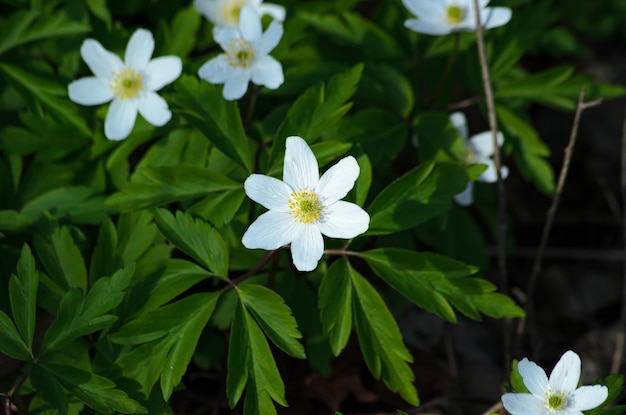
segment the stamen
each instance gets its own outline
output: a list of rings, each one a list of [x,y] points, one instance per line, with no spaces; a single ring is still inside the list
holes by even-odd
[[[465,17],[465,10],[458,6],[453,5],[455,6],[449,6],[447,10],[447,14],[446,19],[449,24],[455,26],[461,23]]]
[[[251,43],[246,40],[238,38],[234,38],[228,46],[226,54],[229,60],[230,65],[234,67],[239,67],[248,68],[251,64],[254,57],[254,51],[252,47]]]
[[[231,26],[236,26],[239,24],[241,9],[246,5],[247,1],[235,0],[229,0],[231,1],[226,1],[222,7],[222,14],[225,21]]]
[[[124,67],[116,73],[111,81],[110,86],[111,91],[118,97],[123,100],[134,97],[141,91],[142,85],[142,77],[135,69],[128,67]]]
[[[563,391],[559,391],[555,392],[550,389],[546,393],[546,400],[544,404],[548,409],[552,410],[559,409],[567,407],[568,401]]]
[[[323,207],[317,195],[306,188],[297,192],[293,192],[290,194],[289,205],[290,212],[294,218],[294,222],[307,223],[311,223],[320,219],[323,213]]]

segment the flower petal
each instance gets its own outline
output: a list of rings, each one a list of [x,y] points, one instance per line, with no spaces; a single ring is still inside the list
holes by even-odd
[[[466,143],[469,137],[467,124],[465,115],[461,112],[454,112],[448,117],[451,123],[456,130],[460,138]]]
[[[151,32],[145,29],[137,29],[131,37],[127,46],[125,54],[125,64],[137,70],[142,71],[148,64],[154,50],[154,44],[155,44],[153,36]]]
[[[407,9],[422,21],[427,20],[431,21],[440,19],[438,17],[444,17],[446,6],[445,2],[438,0],[401,0]]]
[[[265,32],[263,34],[255,46],[255,52],[262,56],[266,55],[272,51],[279,43],[282,37],[284,32],[283,25],[273,20],[272,22]]]
[[[156,93],[151,91],[143,93],[139,99],[138,97],[138,109],[143,118],[151,124],[157,126],[164,126],[171,118],[171,113],[165,100]]]
[[[324,245],[322,235],[318,227],[313,224],[307,224],[305,225],[301,225],[301,230],[293,239],[291,245],[292,259],[295,266],[299,271],[310,271],[314,270],[323,254]]]
[[[343,201],[339,201],[325,208],[323,219],[318,224],[321,233],[332,238],[351,239],[367,231],[369,225],[370,217],[367,212],[357,205],[353,203]]]
[[[468,140],[477,158],[483,158],[492,156],[494,152],[493,140],[491,131],[486,131],[479,134],[473,136]],[[497,132],[497,137],[498,147],[503,146],[504,138],[501,132]]]
[[[551,413],[543,404],[542,400],[532,394],[524,393],[508,393],[503,395],[501,399],[504,407],[511,415],[547,415]]]
[[[136,100],[126,100],[114,99],[109,108],[105,121],[105,136],[111,140],[121,140],[127,137],[132,130],[135,122],[138,110]]]
[[[248,6],[244,6],[241,10],[240,14],[239,25],[239,30],[243,38],[253,43],[260,39],[262,35],[262,27],[260,17],[257,13],[252,7]]]
[[[352,188],[359,175],[360,171],[359,165],[354,157],[349,156],[342,159],[323,174],[315,191],[318,195],[322,197],[324,204],[332,204],[345,197]]]
[[[74,102],[84,105],[99,105],[107,102],[113,99],[114,95],[107,81],[103,78],[89,77],[85,77],[72,82],[68,86],[68,90],[69,98]]]
[[[226,79],[223,91],[223,95],[225,99],[230,101],[240,99],[246,93],[251,76],[251,71],[238,68],[232,69],[231,67],[231,75]]]
[[[253,83],[265,86],[270,89],[277,89],[284,81],[282,65],[271,56],[265,56],[256,62],[255,62],[251,72],[251,78]]]
[[[118,56],[111,52],[103,48],[101,44],[97,41],[92,39],[86,39],[81,46],[81,55],[92,72],[96,77],[108,79],[112,77],[124,64]]]
[[[145,88],[150,91],[157,91],[166,85],[176,80],[182,72],[182,63],[180,58],[176,56],[163,56],[152,60],[148,63],[144,70],[145,84]]]
[[[262,4],[256,7],[258,11],[261,16],[265,15],[269,15],[277,21],[281,22],[285,20],[286,12],[284,7],[276,4],[266,3],[267,4]]]
[[[416,32],[431,35],[443,35],[451,33],[453,29],[453,27],[446,24],[437,22],[437,23],[422,20],[414,19],[409,19],[404,22],[404,26]]]
[[[528,360],[527,358],[523,358],[518,364],[518,370],[523,379],[525,387],[534,395],[541,399],[543,398],[546,391],[548,390],[549,386],[547,375],[543,369],[533,362]]]
[[[231,27],[224,27],[216,26],[213,34],[214,36],[214,40],[220,45],[223,50],[228,50],[231,43],[233,39],[241,39],[241,35],[238,29]]]
[[[230,66],[228,58],[224,53],[203,64],[198,71],[198,76],[203,79],[211,83],[218,84],[223,83],[232,76],[232,67]]]
[[[215,17],[219,12],[219,8],[217,4],[217,1],[213,0],[194,0],[194,6],[198,12],[211,22],[216,24]]]
[[[286,139],[286,148],[284,160],[283,181],[289,185],[295,191],[299,191],[307,188],[312,191],[318,188],[319,176],[319,170],[317,161],[312,151],[304,139],[297,136],[291,136]]]
[[[594,385],[590,386],[584,386],[580,387],[574,391],[573,396],[574,405],[573,408],[582,411],[593,409],[602,404],[608,398],[608,390],[606,386],[598,385]]]
[[[474,184],[473,182],[469,182],[466,187],[465,190],[458,194],[454,196],[454,199],[459,205],[464,206],[468,206],[472,204],[473,202],[473,190]]]
[[[493,8],[487,8],[482,11],[481,16],[481,21],[485,29],[489,29],[507,24],[510,20],[512,16],[512,12],[511,9],[504,7],[495,7]]]
[[[581,369],[581,361],[579,356],[574,352],[570,350],[563,354],[563,355],[557,363],[551,373],[549,380],[550,387],[554,390],[568,392],[576,390],[580,379]]]
[[[285,183],[275,178],[269,176],[257,174],[253,174],[248,177],[244,183],[244,188],[247,195],[253,200],[268,209],[275,210],[281,212],[289,212],[289,200],[292,189]]]
[[[294,221],[289,213],[270,210],[257,218],[249,227],[242,237],[242,242],[245,247],[249,249],[259,249],[272,250],[277,249],[292,242],[293,238],[297,237],[302,230],[300,224]]]

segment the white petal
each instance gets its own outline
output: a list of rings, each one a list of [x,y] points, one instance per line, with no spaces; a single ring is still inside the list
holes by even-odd
[[[198,71],[198,76],[203,79],[211,83],[218,84],[224,83],[232,74],[232,68],[226,55],[227,54],[222,54],[203,64]]]
[[[137,29],[128,42],[126,49],[126,53],[124,56],[124,62],[129,66],[142,72],[152,57],[152,52],[154,52],[154,38],[148,29]]]
[[[465,115],[461,112],[453,112],[449,117],[449,119],[454,128],[456,129],[457,133],[464,143],[467,142],[469,134],[468,133],[468,129]]]
[[[244,188],[247,195],[253,200],[268,209],[275,210],[281,212],[289,212],[289,200],[292,189],[285,183],[273,177],[257,174],[253,174],[248,177],[244,183]]]
[[[286,12],[284,7],[276,4],[266,3],[267,4],[262,4],[256,7],[260,15],[269,15],[277,21],[281,22],[285,20]]]
[[[198,12],[210,21],[215,24],[215,17],[219,12],[219,8],[217,4],[217,1],[213,0],[194,0],[194,6]]]
[[[262,56],[266,55],[272,51],[279,43],[282,37],[284,32],[283,25],[275,21],[274,20],[263,34],[255,46],[255,52]]]
[[[343,201],[339,201],[324,208],[323,219],[318,224],[321,233],[332,238],[351,239],[367,231],[370,218],[367,212],[357,205],[353,203]]]
[[[295,191],[303,190],[307,188],[312,191],[316,189],[319,181],[319,170],[317,161],[312,151],[304,139],[297,136],[291,136],[286,139],[286,148],[284,161],[283,180],[286,183]]]
[[[577,388],[580,379],[581,367],[581,361],[579,356],[574,352],[570,350],[565,353],[556,364],[550,376],[549,381],[551,388],[556,391],[562,391],[566,392],[573,391]]]
[[[164,126],[171,118],[171,113],[165,100],[154,92],[144,92],[138,100],[138,109],[143,118],[151,124],[157,126]]]
[[[120,58],[116,55],[103,48],[101,44],[97,41],[92,39],[86,39],[81,46],[81,55],[92,72],[96,77],[108,79],[115,73],[121,69],[124,65]]]
[[[443,35],[451,33],[453,29],[452,27],[444,23],[433,23],[421,20],[415,19],[409,19],[404,22],[404,26],[416,32],[431,35]]]
[[[324,245],[322,235],[318,227],[313,224],[309,224],[305,225],[301,225],[301,232],[293,238],[291,245],[292,259],[295,266],[299,271],[310,271],[314,270],[323,254]]]
[[[239,23],[239,30],[243,38],[251,42],[254,42],[261,38],[262,32],[262,27],[260,17],[252,7],[246,6],[241,9]]]
[[[402,2],[405,6],[412,13],[417,17],[422,20],[433,20],[438,18],[444,15],[446,8],[445,3],[440,0],[402,0]]]
[[[282,65],[271,56],[265,56],[256,62],[255,62],[251,72],[251,79],[254,84],[265,86],[270,89],[277,89],[284,81]]]
[[[512,16],[512,12],[511,9],[504,7],[495,7],[493,8],[488,8],[482,11],[481,17],[481,21],[483,25],[486,29],[490,29],[496,27],[502,26],[509,22]]]
[[[233,39],[241,39],[241,35],[239,31],[235,28],[231,27],[218,27],[218,29],[214,31],[214,40],[220,45],[223,50],[228,50],[231,43]]]
[[[113,99],[114,95],[107,81],[104,78],[89,77],[79,79],[70,83],[68,89],[69,98],[74,102],[84,105],[99,105],[107,102]]]
[[[551,413],[543,404],[542,400],[531,394],[523,393],[508,393],[503,395],[501,399],[504,407],[511,415],[547,415]]]
[[[454,196],[454,199],[459,205],[464,206],[468,206],[472,204],[473,202],[473,190],[474,184],[473,182],[469,182],[466,187],[464,191]]]
[[[138,109],[136,100],[126,100],[114,99],[109,108],[105,121],[105,136],[111,140],[121,140],[127,137],[132,130],[136,119]]]
[[[242,238],[242,242],[245,247],[249,249],[257,249],[274,250],[290,243],[302,230],[301,224],[295,222],[289,213],[281,212],[270,210],[257,218],[250,226],[244,234]]]
[[[148,63],[144,70],[145,84],[145,88],[150,91],[157,91],[166,85],[176,80],[180,75],[182,71],[182,63],[180,58],[175,56],[163,56],[152,60]]]
[[[543,369],[533,362],[528,360],[526,357],[518,363],[518,370],[522,378],[527,389],[534,395],[542,399],[549,387],[547,375]]]
[[[354,157],[349,156],[342,159],[323,174],[315,191],[319,196],[323,198],[325,204],[332,204],[345,197],[352,188],[359,175],[360,171],[359,165]]]
[[[232,72],[229,78],[226,79],[223,91],[224,98],[230,101],[240,99],[246,93],[251,76],[250,70],[245,70],[237,68],[231,70]]]
[[[583,386],[574,391],[574,409],[582,411],[593,409],[602,404],[608,398],[608,390],[606,386],[598,385],[593,385],[591,386]]]
[[[469,141],[471,145],[473,150],[478,158],[489,157],[493,155],[494,153],[493,139],[491,131],[486,131],[479,134],[472,136]],[[498,131],[497,136],[498,147],[502,146],[504,139],[502,133]]]

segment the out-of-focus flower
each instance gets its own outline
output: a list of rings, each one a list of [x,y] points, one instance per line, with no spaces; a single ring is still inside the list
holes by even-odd
[[[213,32],[214,38],[223,27],[238,28],[242,9],[246,6],[250,7],[260,16],[269,15],[275,20],[282,22],[285,18],[285,8],[279,5],[268,3],[263,4],[263,0],[194,0],[194,6],[198,12],[214,24],[214,28]]]
[[[84,105],[99,105],[112,100],[105,121],[105,136],[112,140],[121,140],[129,135],[134,125],[138,111],[149,123],[161,127],[170,120],[171,114],[166,101],[155,92],[178,78],[182,70],[181,59],[175,56],[167,56],[151,59],[154,48],[154,40],[150,31],[143,29],[137,29],[130,39],[125,52],[124,62],[116,55],[106,50],[97,40],[86,39],[81,46],[81,55],[95,76],[82,78],[72,82],[68,87],[69,96],[72,101]]]
[[[468,130],[465,115],[460,112],[456,112],[450,115],[450,120],[452,124],[465,144],[466,149],[465,160],[466,164],[484,164],[488,167],[477,180],[483,182],[493,183],[497,181],[497,173],[494,161],[490,158],[494,155],[494,149],[491,131],[488,131],[475,135],[468,139]],[[471,205],[473,201],[473,182],[469,182],[465,190],[453,197],[460,205],[465,206]],[[508,168],[502,165],[500,170],[502,178],[508,177]],[[503,142],[503,136],[499,131],[497,137],[499,147]]]
[[[508,393],[502,396],[502,402],[506,410],[513,415],[583,415],[582,411],[590,410],[597,407],[608,398],[608,390],[606,386],[596,385],[578,387],[581,370],[581,361],[578,355],[572,351],[567,351],[557,363],[552,372],[549,379],[543,369],[526,358],[519,362],[518,369],[526,387],[531,393]]]
[[[418,18],[409,19],[405,21],[405,27],[417,32],[432,35],[444,35],[452,32],[471,31],[476,30],[475,14],[473,0],[402,0],[404,5]],[[512,14],[511,9],[503,7],[487,8],[488,0],[479,0],[481,24],[486,30],[506,24],[510,19]]]
[[[345,157],[319,177],[318,163],[311,149],[303,139],[296,136],[286,138],[286,149],[284,161],[283,181],[265,175],[253,174],[245,181],[244,187],[248,197],[270,210],[263,214],[253,222],[243,236],[242,243],[246,248],[273,250],[290,243],[293,262],[296,268],[301,271],[309,271],[314,270],[323,254],[324,246],[322,234],[332,238],[350,239],[366,231],[369,226],[369,215],[360,207],[353,203],[340,200],[351,190],[360,172],[358,164],[352,156]]]
[[[199,77],[215,84],[224,84],[223,95],[226,100],[235,100],[241,98],[247,90],[250,81],[258,85],[262,85],[272,89],[278,88],[284,80],[282,65],[269,54],[278,44],[283,34],[283,26],[275,20],[263,33],[260,18],[251,7],[246,6],[241,11],[238,29],[226,27],[218,33],[216,40],[225,52],[210,60],[201,66],[198,72]]]

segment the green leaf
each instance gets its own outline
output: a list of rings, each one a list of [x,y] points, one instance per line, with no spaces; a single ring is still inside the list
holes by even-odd
[[[28,347],[21,338],[15,326],[9,317],[4,312],[0,311],[0,352],[14,359],[27,361],[31,359],[32,357]]]
[[[226,190],[242,188],[242,184],[209,169],[187,166],[166,167],[144,167],[138,170],[134,176],[132,181],[125,184],[121,191],[114,194],[107,199],[106,204],[117,209],[126,210],[139,209],[205,196],[210,193]]]
[[[349,266],[346,261],[335,261],[324,276],[319,289],[319,298],[318,303],[320,311],[320,316],[325,332],[329,335],[331,348],[335,357],[345,348],[352,330],[352,314],[351,310],[353,297],[353,292],[351,283]]]
[[[130,284],[135,273],[135,264],[133,263],[115,272],[111,277],[104,277],[99,279],[92,285],[83,302],[83,305],[80,311],[81,318],[87,320],[93,320],[116,308],[124,298],[126,290]]]
[[[218,229],[231,222],[246,196],[242,188],[237,189],[229,190],[218,192],[206,197],[202,200],[190,207],[187,211],[189,214],[200,216],[208,221]]]
[[[260,325],[267,336],[280,348],[291,356],[303,359],[306,357],[303,345],[297,340],[303,337],[298,329],[298,325],[289,308],[285,303],[282,297],[273,291],[263,286],[252,284],[242,284],[238,286],[238,290],[241,300],[252,313],[256,321]]]
[[[114,225],[108,217],[105,217],[100,227],[95,248],[91,257],[89,275],[90,286],[101,277],[110,275],[122,265],[120,256],[116,252],[118,240],[117,232]]]
[[[85,292],[87,284],[87,276],[86,267],[80,251],[76,245],[67,227],[62,226],[56,228],[47,236],[36,235],[34,241],[35,249],[40,259],[51,278],[57,283],[65,288],[79,287]]]
[[[530,392],[525,385],[522,377],[519,372],[518,365],[519,362],[517,360],[513,360],[510,378],[511,385],[514,391],[518,393],[530,393]]]
[[[236,101],[226,101],[222,96],[221,90],[216,86],[191,76],[182,76],[175,84],[176,92],[170,98],[171,107],[173,112],[177,113],[198,130],[221,151],[226,155],[246,169],[247,172],[252,172],[253,166],[253,160],[248,141],[242,123],[238,107]]]
[[[32,348],[33,337],[35,328],[37,291],[39,279],[35,266],[35,262],[30,247],[24,243],[17,266],[17,275],[11,275],[9,283],[9,289],[12,314],[18,329],[29,350]]]
[[[16,211],[12,210],[0,210],[0,230],[9,231],[13,231],[17,230],[22,229],[28,226],[33,222],[32,219]]]
[[[218,231],[207,223],[193,217],[181,211],[176,211],[176,218],[168,211],[164,209],[156,209],[154,214],[158,226],[161,232],[178,248],[196,260],[202,265],[223,279],[227,279],[228,271],[228,249]]]
[[[54,408],[58,410],[59,414],[68,414],[68,397],[61,385],[53,375],[38,364],[35,364],[30,367],[29,378],[39,397],[40,397]]]
[[[337,74],[331,79],[326,87],[322,84],[308,88],[296,101],[292,106],[285,119],[279,127],[273,143],[268,170],[276,169],[284,154],[286,137],[296,135],[311,143],[340,120],[351,107],[351,103],[346,103],[353,95],[360,79],[363,68],[361,63],[343,73]]]
[[[362,83],[357,94],[358,101],[362,103],[365,101],[376,106],[383,106],[388,107],[396,113],[408,118],[414,106],[415,102],[413,87],[406,77],[405,77],[390,64],[373,62],[370,61],[366,64]]]
[[[110,12],[107,6],[107,0],[87,0],[86,4],[92,14],[101,20],[106,24],[108,29],[110,30],[112,25],[112,17]]]
[[[48,212],[52,218],[60,218],[73,220],[78,219],[87,219],[88,222],[99,221],[111,209],[105,206],[103,197],[97,197],[95,189],[82,186],[73,186],[71,187],[58,187],[50,190],[30,200],[22,206],[21,213],[35,220],[42,216],[44,212]]]
[[[116,387],[115,383],[104,377],[71,366],[52,364],[41,364],[40,367],[56,379],[61,385],[73,395],[90,407],[97,411],[108,413],[112,411],[116,411],[127,414],[146,413],[145,409],[136,401],[128,397],[126,393]]]
[[[186,57],[194,48],[197,38],[197,32],[200,26],[201,20],[201,16],[193,6],[189,6],[176,14],[173,19],[171,28],[165,32],[165,42],[163,48],[163,54],[174,55],[181,57]]]
[[[413,384],[414,376],[412,369],[408,364],[414,360],[402,340],[402,336],[395,320],[378,292],[368,283],[366,279],[348,265],[350,277],[354,292],[353,301],[354,323],[363,355],[370,372],[377,378],[381,378],[390,390],[399,394],[412,405],[417,406],[419,402],[416,389]]]

